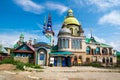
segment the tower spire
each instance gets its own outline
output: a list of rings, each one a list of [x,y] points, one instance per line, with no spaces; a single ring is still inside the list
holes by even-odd
[[[45,34],[46,30],[46,23],[47,25],[46,20],[46,15],[44,18],[43,30],[43,34]]]
[[[46,18],[44,19],[45,21],[44,22],[44,26],[43,33],[50,41],[50,45],[53,46],[54,44],[54,38],[53,40],[54,33],[52,29],[52,18],[49,12],[48,17],[47,24],[46,22]]]
[[[92,34],[92,29],[90,29],[91,39],[93,37]]]

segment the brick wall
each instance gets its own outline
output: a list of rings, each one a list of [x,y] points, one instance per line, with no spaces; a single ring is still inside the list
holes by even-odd
[[[14,57],[14,61],[15,60],[22,62],[27,63],[29,62],[29,58],[27,57]]]

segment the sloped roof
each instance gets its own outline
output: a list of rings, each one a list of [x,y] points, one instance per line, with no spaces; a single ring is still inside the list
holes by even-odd
[[[115,52],[114,54],[117,56],[120,56],[120,52],[116,51]]]
[[[86,38],[85,41],[86,43],[90,43],[91,41],[95,43],[99,43],[93,38],[95,37],[90,37],[92,38]]]
[[[31,50],[34,52],[35,50],[32,45],[27,45],[29,44],[25,43],[24,44],[16,48],[15,51],[18,50],[25,45]]]
[[[112,46],[102,43],[99,45],[102,47],[107,47],[112,48]]]
[[[58,45],[56,45],[51,48],[51,52],[59,51],[58,50]]]
[[[66,51],[56,51],[58,52],[54,52],[48,53],[51,55],[72,55],[72,52]]]
[[[95,37],[90,37],[92,38],[86,38],[85,41],[88,45],[91,41],[95,43],[96,44],[98,44],[102,47],[107,47],[112,48],[112,46],[110,46],[110,45],[98,42],[93,38]]]
[[[2,46],[0,46],[0,53],[3,53],[8,54],[7,50]]]

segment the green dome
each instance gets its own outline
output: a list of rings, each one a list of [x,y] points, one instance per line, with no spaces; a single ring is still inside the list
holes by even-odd
[[[24,37],[24,34],[22,33],[21,32],[20,37]]]

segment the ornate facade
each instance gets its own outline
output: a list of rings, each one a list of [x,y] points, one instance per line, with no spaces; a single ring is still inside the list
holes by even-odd
[[[53,56],[59,55],[59,57],[55,58],[55,60],[60,58],[60,60],[56,62],[61,62],[61,65],[64,59],[63,56],[60,52],[72,52],[72,55],[69,55],[71,63],[71,65],[76,65],[89,63],[94,62],[99,62],[103,64],[112,64],[116,63],[116,58],[113,54],[113,48],[110,46],[106,44],[100,43],[95,40],[93,36],[89,37],[91,38],[86,38],[86,36],[84,36],[84,30],[83,30],[81,25],[78,21],[74,16],[73,12],[70,8],[70,11],[69,9],[66,17],[63,23],[60,32],[59,30],[58,38],[58,42],[57,47],[58,45],[58,51],[54,52],[51,53],[53,54],[58,52],[59,53]],[[65,59],[67,60],[66,57]],[[64,56],[66,56],[65,54]],[[67,62],[66,63],[67,65]]]

